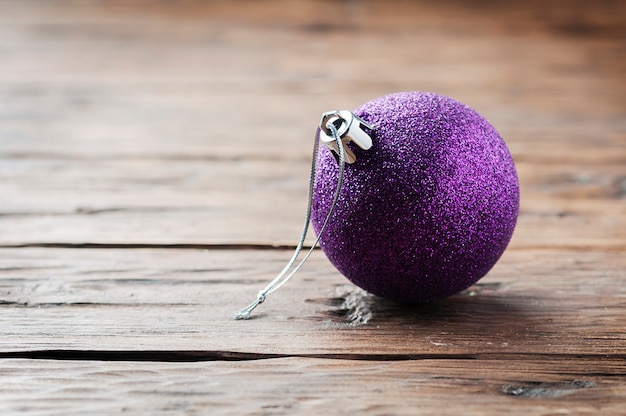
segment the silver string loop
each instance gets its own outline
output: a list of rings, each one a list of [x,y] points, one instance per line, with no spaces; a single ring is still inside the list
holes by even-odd
[[[319,242],[336,206],[343,183],[346,160],[346,150],[344,140],[349,140],[353,138],[346,135],[348,131],[340,132],[341,125],[337,126],[332,122],[338,118],[343,120],[343,112],[333,112],[334,119],[320,125],[321,130],[327,137],[324,144],[328,145],[328,137],[332,137],[332,150],[335,151],[339,167],[339,173],[335,192],[330,209],[314,242],[302,260],[289,272],[296,261],[304,245],[310,223],[318,154],[319,148],[319,137],[315,137],[309,181],[307,209],[304,224],[299,241],[291,258],[287,264],[277,276],[262,290],[258,293],[256,299],[246,307],[236,312],[232,317],[236,320],[249,319],[251,313],[255,308],[266,300],[267,296],[274,292],[284,285],[303,265],[312,253]]]

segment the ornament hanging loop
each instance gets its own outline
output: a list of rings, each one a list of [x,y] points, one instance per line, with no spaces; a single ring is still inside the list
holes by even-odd
[[[246,307],[236,312],[232,317],[236,320],[242,320],[249,319],[252,311],[266,300],[267,296],[279,289],[299,270],[312,253],[319,242],[338,202],[343,182],[345,163],[353,163],[356,159],[345,143],[352,141],[365,150],[371,148],[372,141],[369,135],[363,131],[363,127],[374,130],[372,127],[349,111],[333,111],[323,114],[319,129],[319,139],[315,136],[309,182],[309,187],[307,209],[303,229],[299,241],[291,258],[283,269],[266,287],[257,294],[257,298]],[[331,206],[314,242],[298,264],[294,265],[304,245],[311,219],[311,211],[315,184],[317,155],[320,141],[330,149],[337,160],[339,167],[339,172],[335,191]],[[348,162],[350,154],[353,162]]]
[[[351,141],[364,150],[369,150],[372,146],[372,138],[364,131],[364,127],[373,130],[373,126],[351,112],[346,110],[341,111],[331,111],[323,114],[319,125],[320,131],[320,140],[332,153],[338,161],[339,151],[336,138],[332,134],[330,127],[332,125],[335,129],[341,140],[345,151],[345,162],[351,164],[356,161],[356,156],[346,144]]]
[[[236,312],[232,317],[236,320],[244,320],[249,319],[252,311],[258,306],[265,301],[267,296],[277,290],[283,285],[297,272],[312,253],[317,245],[324,230],[332,215],[335,206],[338,200],[342,185],[345,162],[345,156],[344,147],[338,132],[332,123],[326,126],[334,138],[339,152],[339,174],[337,186],[331,207],[316,239],[302,260],[292,269],[304,245],[311,218],[311,211],[316,171],[316,162],[319,145],[319,139],[315,137],[312,159],[311,169],[309,183],[307,210],[303,228],[299,241],[291,258],[287,264],[279,274],[262,290],[257,294],[257,298],[246,307]]]

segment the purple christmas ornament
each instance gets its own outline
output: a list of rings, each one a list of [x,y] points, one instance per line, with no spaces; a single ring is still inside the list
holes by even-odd
[[[505,144],[495,129],[476,111],[452,99],[432,93],[404,92],[384,96],[367,102],[353,112],[372,126],[374,130],[365,129],[372,139],[372,148],[364,150],[350,143],[348,147],[357,159],[345,167],[343,184],[336,207],[320,239],[321,248],[334,266],[353,283],[375,295],[401,302],[422,302],[444,298],[464,290],[482,277],[493,267],[509,243],[516,223],[519,206],[519,186],[514,162]],[[315,232],[318,233],[331,207],[338,179],[339,168],[336,158],[330,150],[322,146],[319,152],[311,218]]]

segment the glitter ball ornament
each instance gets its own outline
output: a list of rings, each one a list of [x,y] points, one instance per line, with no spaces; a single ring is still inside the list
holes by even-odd
[[[354,114],[372,126],[373,130],[365,129],[372,139],[372,147],[366,151],[351,143],[347,146],[357,159],[345,167],[343,184],[335,208],[320,239],[320,246],[332,264],[354,284],[375,295],[401,302],[423,302],[444,298],[464,290],[485,275],[502,255],[512,236],[519,210],[519,186],[514,162],[505,144],[493,126],[474,110],[450,98],[431,93],[405,92],[383,96],[368,102],[355,110]],[[311,222],[318,234],[332,204],[340,172],[336,157],[328,148],[321,147],[318,154]]]

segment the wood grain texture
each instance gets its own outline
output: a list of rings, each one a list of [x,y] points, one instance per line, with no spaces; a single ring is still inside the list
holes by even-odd
[[[5,246],[42,243],[161,244],[294,244],[299,234],[305,210],[308,162],[302,160],[247,160],[243,163],[229,160],[105,159],[12,159],[5,163],[6,170],[0,173],[3,198],[0,244]],[[580,169],[578,163],[518,161],[517,166],[523,181],[520,222],[512,244],[512,248],[563,247],[626,247],[626,209],[622,195],[626,172],[626,159],[612,163],[590,162]]]
[[[626,406],[626,119],[625,2],[605,0],[593,2],[405,1],[158,1],[0,0],[0,406],[4,414],[55,415],[87,414],[417,414],[622,415]],[[249,301],[284,265],[299,234],[303,215],[312,136],[321,113],[334,108],[351,109],[376,96],[402,90],[427,90],[449,95],[477,109],[502,133],[517,164],[521,187],[521,211],[514,239],[500,262],[479,284],[445,301],[419,306],[397,305],[366,294],[347,283],[318,250],[293,281],[265,303],[253,320],[235,323],[229,316]]]
[[[0,351],[14,352],[34,350],[141,350],[229,352],[292,355],[380,356],[447,354],[551,354],[557,356],[597,355],[626,358],[626,340],[623,327],[626,316],[626,258],[620,251],[584,250],[510,250],[491,273],[468,291],[439,303],[409,307],[381,300],[357,290],[330,265],[321,252],[317,252],[295,280],[266,302],[253,320],[232,322],[231,313],[246,305],[289,258],[289,251],[261,250],[118,250],[6,249],[0,251],[5,269],[0,271],[0,298],[2,303]]]
[[[321,3],[300,2],[289,8],[267,0],[262,5],[189,2],[182,4],[99,2],[78,5],[71,2],[5,1],[0,19],[0,48],[4,65],[0,75],[0,111],[4,114],[0,145],[1,245],[48,243],[243,244],[290,244],[299,232],[307,179],[307,160],[318,115],[332,107],[349,108],[390,91],[423,89],[450,95],[478,109],[500,130],[517,160],[522,188],[522,214],[514,246],[623,246],[626,150],[623,114],[625,92],[620,44],[619,3],[608,2],[588,10],[508,6],[488,2],[470,7],[459,2],[441,6],[410,2]],[[288,207],[276,215],[276,206]]]
[[[199,413],[255,415],[260,414],[288,415],[293,414],[452,415],[464,414],[473,415],[495,414],[534,415],[577,413],[581,415],[618,414],[623,411],[623,403],[617,398],[626,394],[626,383],[624,361],[605,360],[601,365],[584,359],[574,362],[556,363],[552,360],[538,358],[524,361],[523,367],[516,361],[425,360],[404,362],[382,362],[290,358],[232,363],[134,363],[37,361],[5,360],[0,375],[0,388],[5,410],[17,413],[49,413],[71,415],[82,414],[87,407],[95,414],[141,413],[164,414],[195,414]]]

